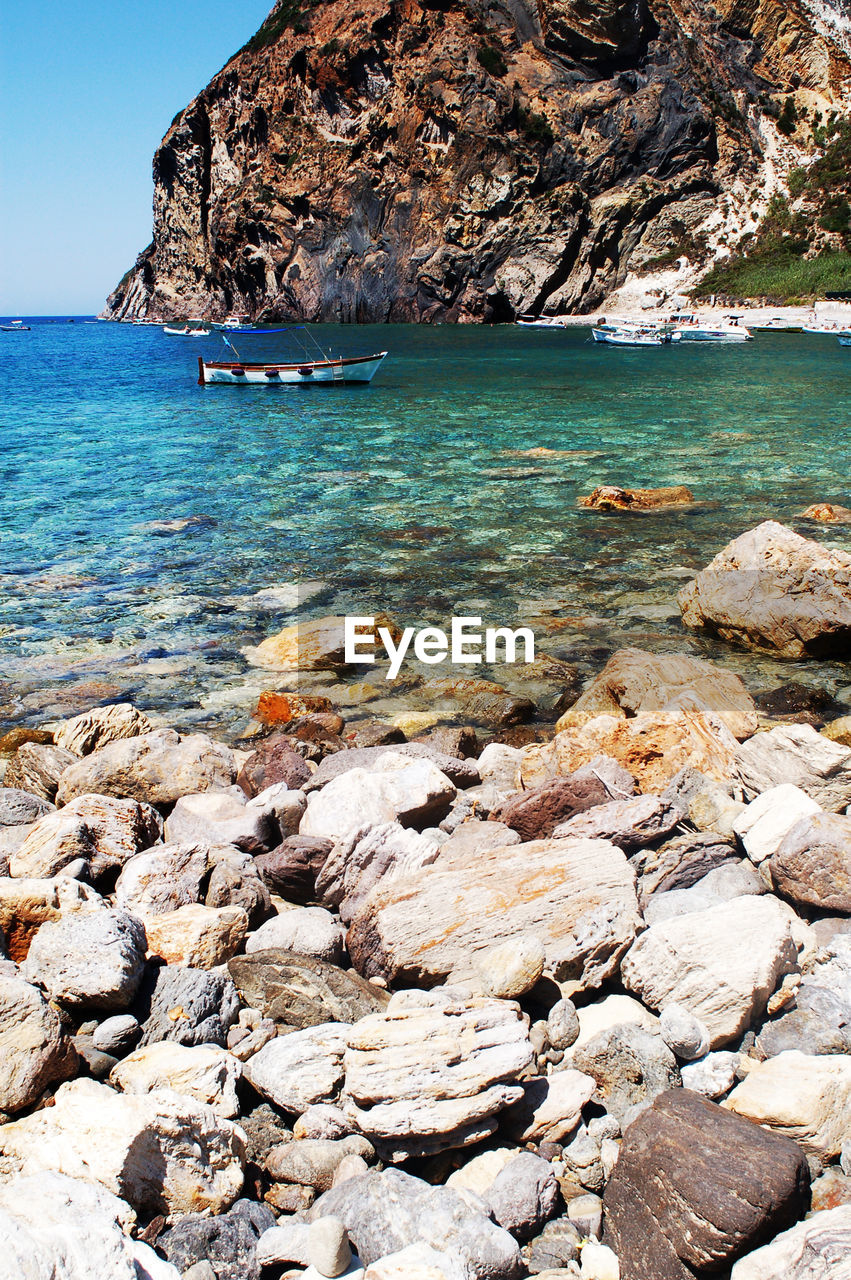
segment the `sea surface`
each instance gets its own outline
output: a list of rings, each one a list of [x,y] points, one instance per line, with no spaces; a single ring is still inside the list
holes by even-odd
[[[684,632],[675,599],[678,588],[733,537],[769,517],[851,551],[851,529],[800,521],[802,509],[819,500],[851,504],[851,353],[833,338],[768,332],[746,346],[687,345],[627,350],[594,346],[586,329],[552,332],[503,327],[315,327],[307,333],[234,339],[243,359],[300,358],[299,339],[348,355],[388,349],[389,355],[371,387],[198,387],[196,357],[228,358],[222,340],[169,338],[159,328],[76,321],[34,322],[31,333],[0,336],[0,727],[42,721],[126,697],[180,726],[205,725],[235,737],[249,720],[258,692],[287,682],[252,666],[245,652],[298,617],[385,611],[406,626],[440,625],[456,613],[481,615],[484,626],[532,625],[540,647],[595,672],[611,650],[626,644],[705,655],[741,672],[754,692],[792,679],[829,688],[851,703],[851,664],[778,664]],[[605,514],[579,509],[576,500],[602,482],[631,486],[688,485],[699,500],[694,507],[651,515]],[[365,705],[360,714],[389,714],[409,696],[391,691],[384,703]]]

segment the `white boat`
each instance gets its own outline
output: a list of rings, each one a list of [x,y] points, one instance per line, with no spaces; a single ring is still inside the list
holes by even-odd
[[[541,316],[525,315],[518,317],[515,323],[519,326],[551,329],[568,327],[565,318],[554,316]]]
[[[625,346],[657,346],[666,345],[681,341],[678,335],[664,328],[656,326],[639,326],[619,328],[613,325],[606,325],[591,329],[594,342],[610,345]]]
[[[851,330],[842,332],[838,336],[838,341],[841,346],[851,347]]]
[[[5,324],[0,325],[0,331],[9,333],[18,332],[27,332],[31,331],[31,326],[25,324],[20,320],[15,320]]]
[[[349,384],[370,382],[388,353],[386,351],[368,356],[303,360],[299,363],[228,361],[207,361],[198,356],[198,384],[264,385],[268,386],[286,384],[306,386],[321,383]]]
[[[205,337],[210,335],[210,329],[200,322],[188,322],[184,325],[176,326],[163,325],[163,333],[169,336],[192,337]]]
[[[246,314],[232,314],[219,323],[214,321],[209,324],[211,328],[218,331],[231,331],[244,332],[252,330],[255,327],[251,324],[250,317]]]
[[[705,321],[690,313],[678,313],[669,318],[668,323],[683,342],[730,342],[739,343],[752,340],[753,336],[747,327],[740,323],[741,316],[729,316],[718,322]]]
[[[760,331],[766,331],[789,332],[798,333],[802,331],[802,325],[796,325],[791,323],[786,319],[782,317],[774,317],[767,321],[763,322],[751,322],[751,328]]]

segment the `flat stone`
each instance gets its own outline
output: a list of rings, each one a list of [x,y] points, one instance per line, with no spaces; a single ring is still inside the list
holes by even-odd
[[[96,1081],[81,1079],[59,1086],[54,1106],[0,1127],[0,1147],[7,1178],[17,1174],[27,1176],[59,1171],[99,1184],[125,1200],[137,1213],[149,1216],[207,1211],[215,1213],[227,1208],[238,1195],[243,1183],[244,1142],[240,1129],[211,1110],[166,1089],[143,1095],[123,1095]]]
[[[355,972],[347,972],[313,957],[277,950],[270,950],[232,958],[227,967],[244,1001],[262,1012],[263,1016],[301,1029],[326,1023],[351,1023],[385,1008],[390,997],[382,988],[368,982]]]
[[[794,1223],[808,1207],[809,1175],[805,1156],[794,1143],[741,1120],[731,1125],[731,1114],[689,1090],[679,1089],[660,1095],[625,1132],[619,1159],[604,1194],[604,1239],[620,1257],[622,1280],[685,1280],[684,1263],[699,1274],[720,1271],[735,1258]]]
[[[757,730],[758,718],[755,703],[742,681],[734,673],[702,659],[683,654],[655,654],[632,648],[615,651],[601,672],[557,722],[556,731],[580,727],[600,714],[626,718],[665,710],[685,697],[717,715],[735,737],[741,740],[749,737]]]
[[[379,1259],[362,1272],[363,1280],[466,1280],[468,1273],[455,1256],[422,1243],[417,1243]]]
[[[708,1027],[712,1048],[722,1047],[743,1033],[762,1013],[783,975],[798,970],[798,949],[793,937],[789,910],[772,898],[749,896],[650,926],[637,940],[621,963],[622,983],[653,1010],[674,1002],[684,1006]]]
[[[153,916],[145,922],[150,952],[170,965],[177,964],[203,969],[210,969],[227,962],[239,949],[248,931],[248,915],[241,907],[212,908],[201,904],[189,904],[174,911]]]
[[[224,790],[234,782],[237,770],[236,758],[230,749],[201,733],[182,737],[173,730],[164,729],[108,744],[81,760],[69,764],[62,774],[57,795],[58,803],[66,805],[78,795],[93,794],[134,799],[156,806],[174,804],[181,796],[211,789]]]
[[[730,542],[679,594],[678,599],[685,626],[705,629],[721,638],[758,651],[771,652],[787,658],[825,658],[847,654],[851,640],[851,556],[799,535],[778,522],[766,521]]]
[[[783,724],[757,735],[739,747],[735,767],[749,797],[755,797],[772,788],[784,784],[794,784],[829,813],[844,810],[851,802],[851,749],[829,740],[808,725]]]
[[[741,841],[751,861],[758,864],[777,851],[787,833],[800,819],[820,812],[819,804],[798,787],[788,783],[770,788],[748,804],[734,824],[733,829]]]
[[[425,1243],[457,1259],[470,1280],[510,1280],[520,1272],[519,1248],[511,1235],[489,1219],[484,1204],[479,1211],[466,1197],[448,1187],[434,1187],[400,1170],[388,1169],[351,1179],[322,1196],[308,1213],[312,1219],[330,1214],[344,1221],[358,1255],[367,1266],[413,1245]]]
[[[447,993],[399,992],[391,1000],[385,1013],[368,1016],[346,1030],[344,1111],[383,1154],[383,1158],[398,1162],[411,1156],[476,1143],[496,1130],[498,1113],[524,1095],[515,1082],[532,1061],[533,1054],[519,1008],[509,1002],[474,998],[453,1000]]]
[[[337,1100],[344,1076],[343,1061],[346,1028],[343,1024],[325,1023],[277,1037],[265,1045],[244,1066],[245,1079],[261,1094],[283,1110],[298,1115],[316,1103]]]
[[[42,985],[51,997],[68,1006],[116,1011],[126,1009],[131,1003],[142,979],[145,964],[146,938],[144,924],[133,916],[117,909],[92,912],[76,912],[43,924],[34,938],[21,971],[26,980]]]
[[[846,1055],[810,1055],[791,1049],[756,1065],[721,1105],[774,1132],[792,1138],[804,1151],[826,1163],[840,1154],[844,1143],[851,1137],[851,1059]]]
[[[726,726],[711,713],[691,707],[675,711],[646,713],[627,719],[604,715],[589,721],[580,728],[561,731],[548,743],[524,748],[520,770],[522,785],[527,788],[539,785],[552,778],[572,773],[601,754],[612,757],[633,775],[641,792],[660,793],[680,770],[687,767],[693,768],[714,779],[724,781],[734,773],[737,742]]]
[[[13,1114],[36,1102],[48,1087],[73,1076],[77,1067],[77,1054],[63,1028],[56,1010],[47,1003],[38,989],[14,974],[0,973],[0,1060],[4,1064],[0,1079],[0,1112]]]
[[[137,1050],[126,1057],[112,1069],[109,1078],[111,1084],[126,1094],[146,1094],[158,1089],[169,1089],[211,1107],[219,1115],[230,1119],[238,1117],[240,1109],[235,1087],[241,1075],[241,1067],[238,1061],[224,1049],[210,1045],[186,1046],[175,1042],[163,1041]]]
[[[579,506],[602,510],[654,510],[693,504],[695,500],[691,491],[685,486],[630,489],[612,485],[602,485],[594,489],[592,493],[579,499]],[[573,43],[578,41],[583,53],[592,56],[610,57],[611,47],[610,33],[601,31],[602,23],[598,20],[592,25],[585,25],[581,35],[571,29],[570,34]],[[571,16],[571,6],[565,6],[563,10],[556,13],[556,19]],[[623,40],[625,35],[618,33]]]
[[[148,717],[129,703],[118,703],[90,710],[63,722],[54,732],[54,744],[80,757],[85,756],[110,742],[133,737],[153,731],[155,727]]]
[[[851,1206],[841,1206],[814,1215],[783,1232],[770,1243],[740,1259],[731,1271],[731,1280],[849,1280],[851,1276]]]
[[[10,873],[16,877],[51,877],[71,863],[83,859],[89,876],[94,880],[117,871],[134,855],[159,841],[162,835],[162,822],[155,810],[147,804],[95,795],[81,795],[56,812],[47,813],[37,821],[20,848],[10,859]]]
[[[776,891],[795,902],[829,911],[851,914],[851,815],[815,813],[800,820],[790,829],[767,863]]]
[[[646,794],[601,804],[575,816],[557,826],[553,832],[554,838],[577,837],[607,840],[628,853],[663,839],[678,827],[684,815],[681,809],[658,796]]]
[[[300,827],[300,834],[337,839],[363,826],[397,821],[403,826],[422,826],[439,821],[447,812],[456,793],[455,785],[429,760],[407,758],[393,750],[382,754],[368,769],[354,768],[332,779],[320,790],[311,792],[308,798],[308,808]]]
[[[638,921],[633,873],[621,851],[604,841],[565,839],[533,842],[471,854],[446,853],[411,877],[399,876],[374,888],[352,920],[348,936],[349,953],[356,968],[368,977],[379,975],[391,984],[432,985],[436,980],[473,978],[477,954],[518,936],[537,935],[545,947],[547,971],[558,980],[571,979],[583,987],[596,986],[616,971],[618,962],[634,936]]]

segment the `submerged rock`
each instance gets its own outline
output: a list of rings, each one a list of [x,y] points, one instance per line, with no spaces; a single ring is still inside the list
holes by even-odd
[[[644,511],[691,505],[695,500],[693,493],[685,486],[631,489],[610,485],[596,487],[591,494],[579,499],[579,505],[583,507],[604,510],[623,510]]]

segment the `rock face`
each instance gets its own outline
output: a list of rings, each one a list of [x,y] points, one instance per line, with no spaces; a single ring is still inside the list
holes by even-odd
[[[681,654],[653,654],[629,648],[614,653],[600,674],[557,722],[557,730],[580,727],[598,715],[632,716],[664,710],[686,697],[692,705],[699,704],[717,715],[737,739],[746,739],[756,731],[758,721],[755,703],[738,676],[704,660]]]
[[[622,852],[604,841],[566,839],[542,841],[468,853],[445,853],[433,866],[422,869],[410,880],[402,876],[372,890],[353,919],[348,936],[349,952],[358,971],[369,977],[378,975],[390,982],[432,985],[435,980],[473,976],[476,954],[522,934],[536,934],[544,944],[547,968],[558,979],[571,979],[586,987],[597,985],[614,971],[621,956],[633,938],[638,921],[633,874]]]
[[[139,736],[110,743],[77,762],[69,765],[62,773],[57,798],[59,803],[66,805],[77,796],[93,794],[133,799],[155,805],[170,805],[185,795],[213,788],[224,789],[233,783],[237,774],[236,760],[230,749],[202,734],[182,737],[172,729],[163,729]]]
[[[476,1142],[495,1131],[498,1113],[524,1095],[514,1081],[532,1061],[533,1052],[517,1005],[497,1000],[454,1000],[446,993],[399,992],[391,1001],[385,1013],[365,1017],[348,1030],[346,1037],[344,1105],[356,1125],[391,1161]]]
[[[730,542],[678,595],[684,623],[689,627],[706,629],[724,639],[758,650],[776,653],[787,658],[844,656],[851,645],[851,556],[800,536],[777,522],[767,521]]]
[[[67,1079],[75,1073],[77,1056],[73,1046],[63,1030],[56,1010],[50,1007],[37,989],[17,976],[0,972],[0,1059],[3,1065],[0,1075],[0,1112],[12,1114],[37,1101],[48,1086]]]
[[[756,129],[743,124],[734,101],[758,108],[761,93],[785,89],[793,74],[829,101],[843,90],[849,64],[840,37],[796,0],[790,13],[768,0],[743,11],[727,3],[720,26],[697,20],[678,2],[671,9],[654,0],[611,0],[592,6],[569,0],[471,10],[459,4],[399,10],[383,0],[369,0],[355,19],[342,0],[297,12],[278,4],[254,37],[175,120],[155,157],[154,241],[118,285],[108,304],[110,316],[224,314],[227,310],[334,321],[500,320],[528,310],[566,311],[592,308],[609,288],[697,227],[735,175],[753,176],[764,143]]]
[[[59,1087],[54,1106],[0,1128],[0,1152],[5,1158],[5,1168],[26,1175],[55,1171],[92,1181],[119,1195],[138,1212],[152,1216],[159,1213],[218,1212],[228,1207],[237,1196],[243,1183],[244,1141],[239,1129],[207,1108],[165,1089],[141,1096],[123,1096],[94,1081],[80,1079]]]
[[[623,984],[654,1010],[673,1002],[682,1005],[705,1024],[710,1034],[712,1048],[722,1046],[741,1034],[764,1011],[768,1001],[784,974],[796,971],[798,950],[792,936],[788,910],[773,899],[749,896],[654,925],[639,937],[622,962]]]
[[[772,1242],[737,1262],[731,1273],[731,1280],[849,1280],[851,1276],[851,1206],[843,1205],[814,1215],[777,1236]]]
[[[626,1130],[618,1163],[604,1194],[605,1238],[621,1259],[621,1280],[687,1280],[683,1262],[700,1274],[715,1272],[795,1222],[807,1208],[809,1177],[805,1156],[795,1144],[740,1120],[730,1125],[730,1115],[712,1103],[685,1089],[664,1093]]]
[[[458,1259],[471,1280],[513,1280],[521,1274],[519,1249],[511,1235],[488,1218],[484,1203],[479,1212],[458,1192],[447,1187],[434,1187],[402,1171],[389,1169],[382,1172],[372,1172],[349,1180],[322,1196],[310,1211],[310,1218],[331,1215],[343,1220],[359,1257],[367,1265],[416,1243],[426,1242]]]

